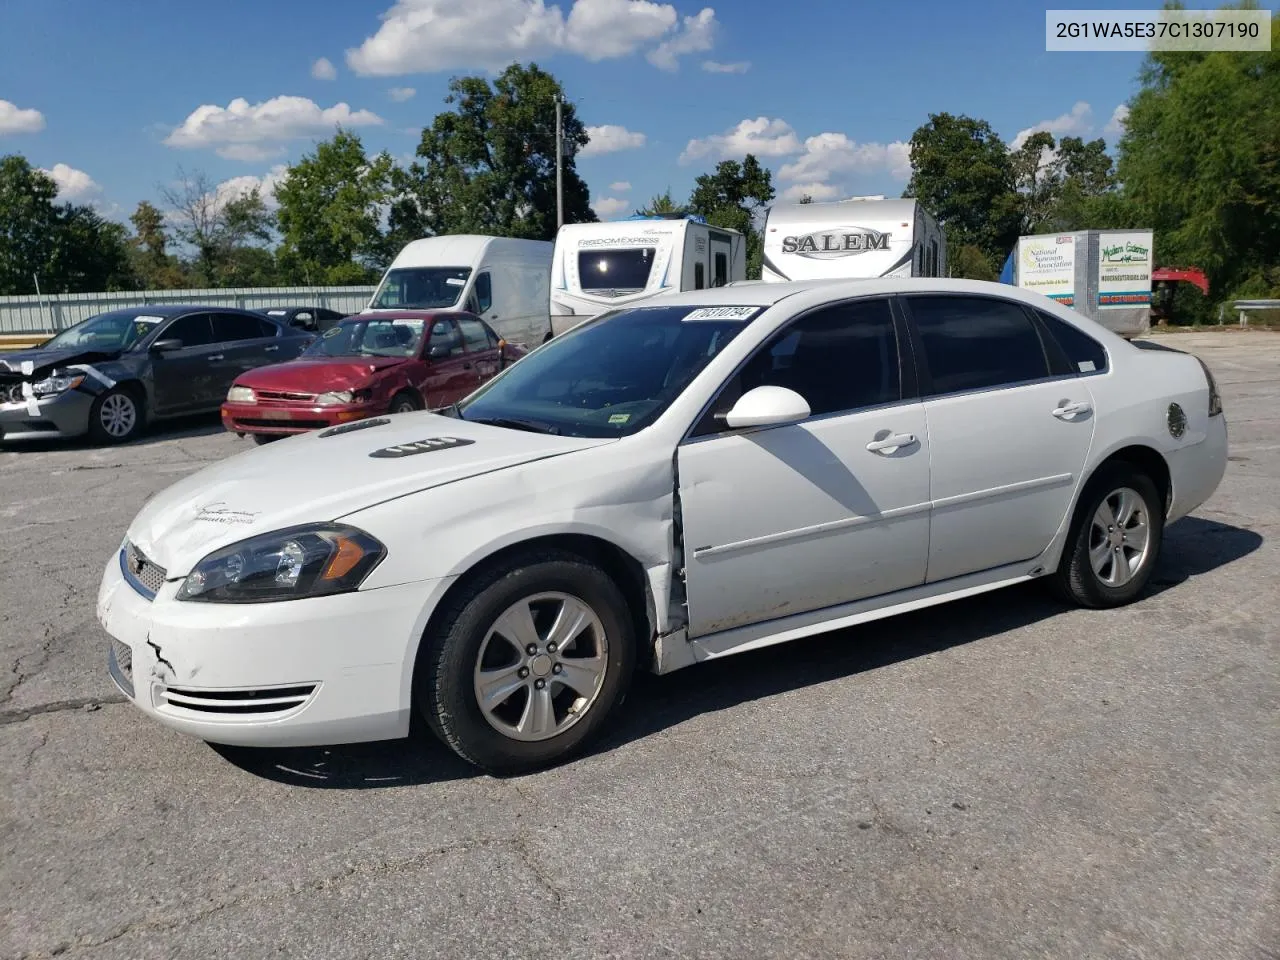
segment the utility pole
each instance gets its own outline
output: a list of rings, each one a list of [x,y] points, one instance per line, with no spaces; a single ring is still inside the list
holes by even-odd
[[[564,223],[563,211],[563,177],[562,173],[563,157],[562,102],[562,96],[557,94],[555,102],[556,173],[557,225],[558,230]]]

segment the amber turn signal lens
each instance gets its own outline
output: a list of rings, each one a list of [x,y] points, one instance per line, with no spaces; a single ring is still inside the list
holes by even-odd
[[[321,575],[321,579],[328,580],[334,580],[342,578],[354,568],[364,556],[364,551],[355,541],[343,536],[337,536],[334,541],[337,549],[328,565]]]

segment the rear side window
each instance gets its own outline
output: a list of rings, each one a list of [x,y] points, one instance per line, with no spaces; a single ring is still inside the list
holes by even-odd
[[[922,342],[934,395],[1007,386],[1046,378],[1051,374],[1048,362],[1038,331],[1020,305],[989,298],[950,296],[908,297],[908,303]]]
[[[272,337],[276,335],[276,328],[268,321],[241,314],[220,313],[213,315],[214,342],[228,342]]]
[[[1108,360],[1105,348],[1091,337],[1071,324],[1043,311],[1037,311],[1037,315],[1052,336],[1062,348],[1071,364],[1073,371],[1080,373],[1102,372],[1108,369]]]

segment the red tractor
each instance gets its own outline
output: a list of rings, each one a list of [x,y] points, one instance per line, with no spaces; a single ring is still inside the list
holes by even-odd
[[[1209,285],[1205,274],[1198,267],[1184,268],[1162,267],[1152,271],[1153,286],[1150,315],[1153,325],[1165,326],[1172,318],[1175,284],[1179,282],[1188,282],[1199,288],[1202,294],[1208,296]]]

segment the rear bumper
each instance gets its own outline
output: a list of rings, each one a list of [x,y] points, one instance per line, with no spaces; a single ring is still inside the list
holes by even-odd
[[[221,407],[221,420],[228,431],[246,434],[289,435],[333,426],[367,418],[383,412],[374,404],[350,404],[317,406],[291,405],[280,403],[238,403],[224,402]]]
[[[79,390],[71,390],[62,394],[42,399],[33,398],[25,402],[0,404],[0,440],[9,441],[78,437],[87,434],[90,414],[95,398]]]

